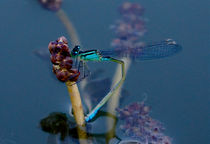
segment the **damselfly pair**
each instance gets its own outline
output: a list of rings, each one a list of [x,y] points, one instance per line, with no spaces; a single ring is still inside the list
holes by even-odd
[[[124,62],[121,60],[113,58],[111,57],[117,57],[121,58],[124,57],[128,57],[135,61],[150,60],[162,58],[171,56],[181,51],[182,47],[174,41],[170,39],[169,39],[156,43],[150,44],[138,47],[129,49],[116,49],[103,51],[95,50],[80,51],[80,46],[75,46],[73,50],[70,53],[71,57],[77,59],[78,62],[79,60],[79,63],[82,63],[82,70],[84,70],[85,62],[90,61],[95,61],[102,62],[106,61],[113,62],[120,64],[122,68],[122,76],[120,80],[105,96],[96,106],[89,114],[87,114],[85,118],[86,122],[92,120],[97,113],[113,94],[122,84],[125,79],[125,77]]]

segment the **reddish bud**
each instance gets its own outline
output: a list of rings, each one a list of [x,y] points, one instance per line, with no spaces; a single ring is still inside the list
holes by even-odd
[[[71,58],[69,57],[65,57],[67,58],[63,59],[59,65],[61,68],[71,69],[72,67],[73,62]]]
[[[53,71],[56,75],[56,76],[60,81],[65,82],[68,80],[73,81],[77,81],[79,77],[80,74],[81,73],[74,69],[72,69],[73,62],[71,58],[69,49],[67,43],[68,45],[67,39],[63,36],[61,37],[59,37],[56,41],[52,42],[50,42],[48,47],[51,54],[51,61],[54,65],[53,66]]]
[[[57,73],[59,69],[58,65],[53,65],[53,73],[56,74]]]
[[[65,82],[69,79],[70,73],[65,69],[61,69],[63,70],[58,70],[56,71],[56,75],[57,79],[63,82]]]
[[[54,49],[56,46],[54,42],[50,42],[48,46],[48,48],[51,54],[52,54]]]
[[[64,58],[64,56],[60,54],[53,54],[55,55],[51,55],[51,62],[54,64],[59,64]]]
[[[64,42],[62,43],[68,44],[68,43],[67,39],[63,36],[59,37],[58,40],[60,42]]]
[[[74,69],[73,69],[69,72],[71,72],[71,74],[69,78],[70,81],[77,81],[79,77],[80,73],[80,72]]]
[[[64,44],[61,46],[61,55],[66,56],[70,56],[70,54],[69,50],[68,45]]]

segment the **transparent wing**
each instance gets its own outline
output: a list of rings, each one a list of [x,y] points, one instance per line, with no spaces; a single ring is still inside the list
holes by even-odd
[[[151,44],[148,44],[144,46],[141,46],[133,48],[127,48],[119,49],[121,48],[105,51],[100,51],[103,56],[120,57],[130,57],[130,58],[138,61],[145,60],[149,60],[162,58],[171,56],[176,54],[182,50],[182,47],[174,41],[170,39],[168,39],[163,41]]]
[[[71,68],[77,69],[77,70],[80,74],[78,80],[75,82],[78,83],[82,81],[82,80],[90,76],[90,74],[91,74],[89,69],[85,61],[81,61],[78,57],[77,59],[74,59],[73,63],[73,67]]]

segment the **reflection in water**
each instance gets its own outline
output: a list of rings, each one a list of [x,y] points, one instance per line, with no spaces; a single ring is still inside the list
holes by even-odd
[[[77,143],[78,141],[77,129],[80,128],[81,130],[86,132],[88,136],[88,140],[95,141],[96,143],[99,141],[105,141],[104,137],[110,133],[114,133],[114,138],[116,138],[118,142],[117,143],[123,144],[128,143],[132,143],[147,144],[151,143],[158,144],[171,144],[171,138],[165,135],[164,132],[165,129],[162,123],[154,119],[149,115],[150,111],[150,106],[145,105],[145,101],[138,103],[133,103],[123,108],[117,108],[118,115],[119,119],[123,122],[119,127],[124,133],[126,137],[128,136],[128,138],[119,137],[117,135],[115,132],[115,128],[117,121],[116,117],[109,113],[100,111],[93,120],[89,123],[87,123],[86,129],[79,127],[76,128],[76,125],[73,120],[64,113],[58,112],[54,112],[45,118],[40,121],[40,124],[43,131],[53,134],[48,137],[48,141],[52,141],[58,143],[73,143],[73,142]],[[113,124],[111,129],[107,130],[105,125],[100,125],[103,123],[108,119],[106,118],[113,119]]]
[[[77,130],[79,129],[86,132],[88,137],[84,137],[81,139],[85,139],[97,142],[100,141],[104,141],[104,138],[106,134],[114,131],[115,125],[117,120],[115,116],[111,114],[106,112],[100,111],[96,116],[91,122],[86,124],[86,129],[83,129],[85,128],[79,126],[77,127],[75,122],[74,121],[73,116],[72,118],[68,117],[65,113],[58,112],[54,112],[50,113],[48,117],[43,118],[40,122],[41,129],[46,132],[50,134],[48,137],[47,144],[49,143],[53,143],[58,144],[63,143],[67,144],[74,143],[78,143],[78,135]],[[105,122],[107,118],[112,119],[113,121],[113,125],[112,129],[107,130],[103,124],[104,128],[102,130],[101,123],[105,123]]]
[[[64,140],[67,135],[69,135],[69,131],[70,127],[74,127],[72,126],[76,124],[74,124],[69,121],[65,113],[57,112],[52,112],[54,113],[50,113],[46,118],[44,118],[40,121],[40,125],[43,131],[47,132],[51,134],[60,134],[60,139],[63,140]]]

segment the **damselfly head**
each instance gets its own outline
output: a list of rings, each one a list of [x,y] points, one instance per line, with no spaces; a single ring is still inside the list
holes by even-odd
[[[79,54],[80,50],[80,46],[78,45],[76,45],[71,52],[72,57],[73,56],[77,56]]]

